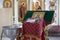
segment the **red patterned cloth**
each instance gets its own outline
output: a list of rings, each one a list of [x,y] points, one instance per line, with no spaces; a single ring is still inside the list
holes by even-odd
[[[23,33],[21,34],[26,35],[24,34],[28,35],[32,35],[38,38],[42,39],[46,39],[44,37],[43,27],[44,29],[44,20],[42,19],[39,21],[41,22],[35,23],[23,22]],[[25,37],[24,40],[30,40],[30,39]],[[32,40],[37,40],[33,38],[32,38]],[[42,36],[42,34],[43,34],[43,35]],[[43,37],[44,38],[42,38],[42,37]]]

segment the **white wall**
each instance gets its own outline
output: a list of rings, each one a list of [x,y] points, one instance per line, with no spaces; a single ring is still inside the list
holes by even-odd
[[[34,0],[30,0],[30,10],[32,10],[32,1]]]
[[[2,27],[3,26],[12,25],[13,23],[13,8],[3,8],[3,1],[5,0],[0,0],[0,35],[1,37]]]
[[[12,8],[6,8],[8,9],[3,8],[1,9],[0,10],[0,36],[2,31],[2,26],[12,25],[13,23],[13,12]]]
[[[58,26],[59,22],[58,24],[59,20],[58,22],[59,19],[59,14],[58,10],[59,12],[58,7],[59,7],[58,2],[59,4],[58,0],[56,0],[56,6],[57,4],[56,9],[55,14],[56,12],[55,22]]]
[[[14,11],[15,15],[14,13],[15,17],[14,15],[15,20],[15,24],[19,23],[18,22],[18,1],[16,0],[14,0]]]

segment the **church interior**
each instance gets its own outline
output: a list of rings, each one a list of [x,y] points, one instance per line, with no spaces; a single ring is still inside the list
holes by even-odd
[[[60,10],[59,12],[60,8],[60,5],[59,7],[60,3],[60,0],[0,0],[0,40],[60,40],[60,18],[59,14],[60,16]]]

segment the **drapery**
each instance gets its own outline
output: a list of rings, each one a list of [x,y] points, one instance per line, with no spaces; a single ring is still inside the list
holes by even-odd
[[[23,31],[22,35],[24,36],[22,36],[23,38],[23,40],[45,40],[44,34],[45,34],[43,30],[44,30],[45,26],[44,21],[43,19],[39,19],[41,20],[37,23],[35,23],[23,22],[23,26],[22,24],[23,28],[22,27]]]

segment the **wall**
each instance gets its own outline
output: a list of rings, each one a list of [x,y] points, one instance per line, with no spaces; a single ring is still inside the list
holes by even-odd
[[[0,36],[2,31],[2,26],[11,25],[13,24],[13,12],[12,8],[5,8],[7,9],[3,8],[1,9],[0,10]]]

